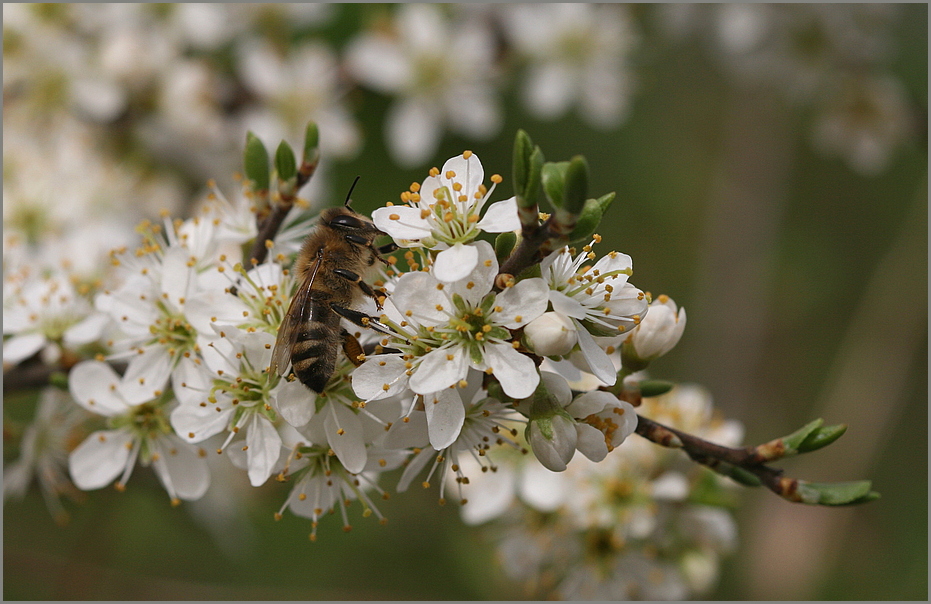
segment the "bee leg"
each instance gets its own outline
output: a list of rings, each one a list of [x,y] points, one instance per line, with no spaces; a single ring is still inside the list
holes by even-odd
[[[357,367],[361,365],[364,362],[365,356],[363,349],[356,337],[349,333],[346,329],[342,329],[343,343],[343,350],[349,360]]]
[[[397,334],[377,319],[359,311],[349,309],[332,304],[331,309],[339,315],[356,324],[363,327],[368,327],[386,335],[397,337]]]
[[[374,299],[377,307],[380,312],[382,309],[381,298],[368,284],[363,281],[359,275],[349,270],[340,268],[337,268],[333,271],[338,275],[358,285],[364,294]]]
[[[379,254],[389,254],[399,249],[399,246],[393,242],[386,244],[375,249]]]
[[[369,240],[365,237],[360,235],[354,234],[347,234],[343,236],[346,240],[352,243],[366,247],[369,247],[371,244]]]

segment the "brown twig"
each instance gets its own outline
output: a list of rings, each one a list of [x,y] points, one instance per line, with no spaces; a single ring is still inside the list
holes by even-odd
[[[753,476],[761,484],[781,497],[793,502],[801,501],[798,491],[798,480],[783,476],[783,470],[765,465],[764,460],[771,459],[772,449],[780,446],[781,438],[756,447],[733,448],[715,444],[688,433],[661,424],[638,414],[638,424],[635,432],[650,441],[665,447],[682,449],[694,461],[708,467],[718,473],[734,479],[743,484],[751,486]]]
[[[260,222],[257,235],[253,243],[248,262],[253,266],[260,264],[266,259],[268,251],[267,242],[272,241],[292,208],[300,190],[312,177],[317,167],[318,161],[303,163],[296,176],[296,183],[291,191],[279,191],[279,201],[273,205],[272,211]]]

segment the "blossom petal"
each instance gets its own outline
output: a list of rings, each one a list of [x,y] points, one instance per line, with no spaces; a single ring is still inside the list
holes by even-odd
[[[239,297],[230,295],[226,292],[214,290],[202,291],[185,301],[184,315],[189,324],[201,334],[212,338],[217,334],[212,330],[212,325],[234,325],[242,322],[244,313],[250,309]]]
[[[586,315],[586,309],[580,302],[559,291],[551,290],[549,293],[549,301],[552,303],[554,311],[569,317],[576,319],[584,319]]]
[[[197,404],[206,401],[213,385],[212,377],[204,366],[192,357],[182,357],[171,377],[172,387],[176,398],[183,404]]]
[[[533,115],[543,119],[552,119],[564,114],[572,102],[577,89],[577,80],[572,70],[562,63],[547,63],[530,69],[524,84],[523,93],[524,101]]]
[[[85,318],[81,321],[67,329],[63,335],[63,341],[68,346],[77,346],[90,343],[95,341],[102,337],[104,330],[111,319],[107,315],[100,313],[95,313]]]
[[[590,415],[602,412],[606,407],[615,405],[618,401],[617,397],[607,392],[601,391],[590,391],[576,397],[565,409],[574,417],[578,419],[584,419]]]
[[[465,419],[465,408],[460,396],[454,388],[447,388],[424,397],[424,405],[428,427],[428,431],[431,445],[438,451],[444,449],[450,445],[458,438]]]
[[[83,490],[91,490],[101,488],[109,484],[124,471],[130,458],[133,439],[126,429],[99,431],[93,433],[74,450],[69,457],[69,469],[74,485]]]
[[[441,174],[441,179],[446,180],[445,175],[451,172],[455,174],[451,182],[459,182],[462,186],[462,191],[468,193],[478,191],[484,180],[484,169],[478,156],[473,153],[467,158],[461,154],[448,159],[444,164]]]
[[[333,450],[345,469],[351,473],[358,473],[364,469],[367,458],[362,427],[357,415],[343,404],[333,402],[326,406],[324,420],[324,427],[328,444]]]
[[[423,469],[436,454],[436,451],[430,448],[423,448],[420,452],[413,456],[403,472],[396,489],[398,493],[406,491],[412,481]]]
[[[280,456],[281,450],[281,439],[273,424],[266,418],[256,413],[246,433],[246,438],[248,465],[248,474],[252,486],[262,486],[271,474]]]
[[[577,438],[577,449],[590,460],[596,462],[600,462],[607,456],[608,450],[605,438],[605,434],[600,430],[590,425],[581,422],[576,424]]]
[[[191,443],[200,442],[227,429],[233,409],[230,405],[226,409],[210,405],[202,407],[198,404],[180,404],[172,412],[170,416],[170,422],[176,433],[184,440]]]
[[[85,361],[74,366],[69,374],[69,390],[73,398],[83,407],[91,412],[106,416],[113,416],[126,411],[129,407],[117,390],[120,378],[109,364],[99,361]]]
[[[495,322],[510,329],[516,329],[539,317],[548,307],[550,290],[541,278],[530,278],[521,281],[501,293],[496,299],[496,304],[502,308],[501,312],[496,313]]]
[[[564,409],[572,400],[572,391],[566,379],[562,376],[556,373],[545,371],[541,371],[540,377],[546,389]]]
[[[33,333],[31,334],[17,335],[3,342],[3,360],[4,364],[16,364],[30,357],[43,348],[49,340],[41,333]]]
[[[296,428],[304,427],[311,419],[315,412],[316,393],[307,388],[298,380],[290,381],[282,380],[276,390],[276,395],[272,401],[272,405],[287,423]]]
[[[518,399],[529,397],[535,390],[539,382],[539,375],[533,361],[528,357],[518,352],[509,344],[488,343],[484,347],[484,356],[485,364],[492,369],[493,373],[500,383],[504,391],[508,396]]]
[[[172,246],[164,254],[162,269],[161,292],[167,295],[167,300],[177,308],[183,308],[183,301],[192,289],[196,279],[196,274],[189,262],[191,258],[191,251],[182,247]]]
[[[418,240],[430,236],[432,231],[430,223],[427,219],[421,217],[421,208],[399,205],[391,206],[378,208],[372,212],[372,220],[380,230],[398,240]]]
[[[399,280],[391,297],[395,306],[404,312],[410,311],[410,317],[421,324],[430,325],[437,325],[446,322],[449,317],[447,313],[453,307],[448,297],[438,288],[439,282],[429,273],[419,271],[404,274]]]
[[[494,203],[489,206],[481,220],[477,224],[476,226],[486,232],[493,233],[501,233],[519,230],[521,226],[517,208],[516,197]]]
[[[171,356],[163,346],[152,345],[142,349],[142,353],[133,356],[129,362],[126,372],[120,385],[120,392],[129,404],[139,404],[156,398],[164,390],[171,372]]]
[[[437,349],[424,355],[419,365],[410,379],[409,386],[417,394],[428,394],[439,391],[455,384],[466,377],[468,370],[469,360],[465,350],[459,346],[454,346]]]
[[[206,492],[210,484],[210,474],[203,450],[182,441],[176,437],[170,436],[160,443],[161,455],[159,460],[153,463],[153,467],[160,480],[170,494],[184,500],[196,500],[201,498]]]
[[[617,379],[617,371],[610,358],[604,350],[599,347],[590,333],[577,320],[573,319],[578,331],[578,342],[580,350],[592,373],[600,380],[609,386],[615,384]]]
[[[428,426],[425,412],[414,410],[409,417],[409,421],[394,421],[381,445],[389,449],[424,448],[429,442]]]
[[[442,132],[440,109],[424,100],[404,100],[395,102],[389,109],[386,118],[386,138],[392,156],[401,167],[409,168],[421,165],[436,152]]]
[[[478,305],[486,294],[491,290],[498,272],[499,267],[492,245],[485,241],[475,241],[472,245],[478,253],[477,261],[471,273],[465,278],[451,285],[449,289],[452,293],[457,293],[472,305]]]
[[[352,386],[355,394],[366,401],[391,396],[400,392],[407,386],[408,380],[405,374],[406,370],[405,362],[398,355],[378,355],[367,358],[364,363],[352,372]]]
[[[469,494],[469,504],[461,507],[461,517],[466,524],[473,525],[481,524],[497,517],[504,513],[514,499],[516,476],[514,471],[510,466],[503,464],[498,466],[497,472],[486,472],[479,475],[478,465],[473,462],[469,466],[477,477],[469,487],[473,489],[481,489],[481,492],[474,492]]]
[[[475,267],[478,261],[478,249],[474,246],[457,243],[451,247],[442,251],[436,257],[433,268],[433,273],[436,279],[444,283],[450,283],[458,281],[469,275]]]
[[[396,42],[386,37],[362,36],[351,43],[347,49],[345,56],[346,66],[353,76],[372,88],[385,93],[395,93],[410,82],[412,76],[411,63]]]
[[[541,465],[533,463],[527,463],[523,467],[517,482],[518,496],[528,505],[538,511],[546,513],[555,511],[569,495],[570,484],[565,474],[557,473],[548,470]],[[483,481],[486,476],[482,476]]]

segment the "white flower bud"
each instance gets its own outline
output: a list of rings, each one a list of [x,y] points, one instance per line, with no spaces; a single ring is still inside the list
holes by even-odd
[[[568,463],[572,458],[576,449],[577,439],[577,431],[573,420],[558,413],[550,418],[531,420],[528,427],[528,440],[535,455],[544,467],[554,472],[560,472],[566,470]]]
[[[525,326],[524,333],[527,339],[528,347],[540,356],[567,355],[577,343],[577,333],[575,325],[569,318],[560,313],[551,311],[544,313]]]
[[[686,322],[686,314],[684,308],[678,309],[674,301],[666,295],[660,295],[650,306],[648,311],[636,329],[625,341],[622,349],[623,357],[623,364],[634,369],[638,369],[668,352],[677,344],[683,333]]]

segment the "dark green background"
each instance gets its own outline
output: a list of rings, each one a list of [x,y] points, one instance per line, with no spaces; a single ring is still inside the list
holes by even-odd
[[[818,416],[851,428],[833,448],[785,464],[792,475],[816,481],[870,479],[883,498],[866,506],[833,510],[793,506],[764,491],[745,492],[738,516],[742,547],[723,562],[721,585],[708,599],[927,599],[927,146],[927,5],[907,5],[896,29],[893,72],[902,79],[918,114],[925,117],[913,141],[898,149],[889,168],[876,177],[859,176],[838,159],[817,155],[809,143],[811,112],[789,107],[775,91],[736,86],[696,43],[675,47],[662,43],[646,10],[640,10],[645,33],[636,69],[641,81],[629,118],[616,132],[594,132],[573,115],[549,124],[534,120],[518,105],[513,85],[505,91],[507,120],[499,137],[486,145],[447,136],[433,163],[472,148],[487,169],[505,176],[499,199],[510,195],[510,152],[515,129],[524,128],[552,161],[584,153],[592,171],[591,195],[616,190],[617,199],[603,222],[601,252],[617,249],[634,257],[633,284],[654,294],[667,293],[688,310],[688,326],[678,349],[654,365],[653,376],[707,385],[723,413],[746,423],[748,445],[779,436]],[[227,536],[236,546],[220,545],[181,508],[173,508],[149,469],[137,469],[124,494],[110,489],[89,493],[84,505],[68,505],[74,519],[65,529],[54,526],[38,493],[4,506],[4,599],[505,599],[526,597],[499,572],[493,550],[480,531],[461,525],[455,506],[437,507],[435,493],[412,490],[380,506],[391,521],[383,527],[353,511],[353,532],[343,535],[338,517],[322,521],[317,544],[308,542],[309,522],[287,514],[279,523],[272,519],[287,491],[277,483],[231,495],[247,505]],[[425,176],[426,169],[400,171],[389,161],[381,137],[388,99],[366,92],[353,98],[367,141],[358,159],[336,167],[331,183],[342,192],[357,173],[364,176],[354,195],[356,208],[368,213]],[[351,6],[325,34],[340,42],[364,9]],[[806,559],[804,574],[782,565]]]

